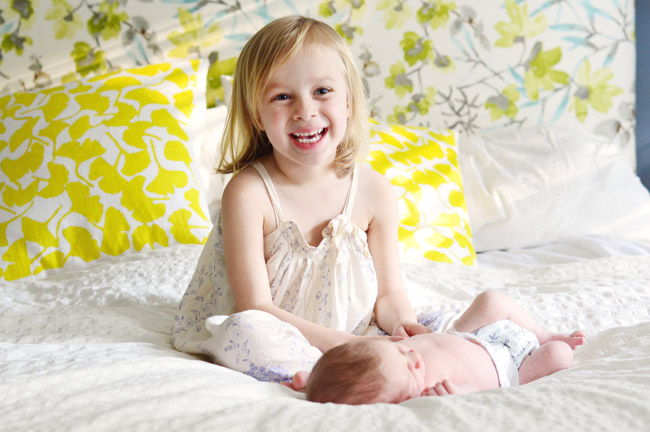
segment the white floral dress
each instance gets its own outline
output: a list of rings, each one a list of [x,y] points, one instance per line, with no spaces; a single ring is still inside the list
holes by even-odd
[[[351,222],[350,217],[354,203],[358,180],[358,169],[355,165],[343,212],[332,219],[322,232],[323,239],[316,248],[307,243],[296,222],[284,220],[275,189],[268,173],[261,163],[253,165],[264,181],[275,212],[277,228],[264,238],[264,249],[270,289],[274,305],[314,323],[353,334],[377,333],[377,327],[371,324],[378,289],[375,271],[368,247],[366,233]],[[320,351],[309,344],[295,327],[261,311],[248,311],[237,314],[226,274],[221,226],[220,214],[201,255],[193,277],[181,301],[172,330],[173,345],[180,351],[209,355],[215,362],[263,380],[282,381],[291,378],[296,371],[310,368],[320,355]]]

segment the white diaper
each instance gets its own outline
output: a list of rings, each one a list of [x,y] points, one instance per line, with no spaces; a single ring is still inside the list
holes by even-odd
[[[508,320],[502,320],[487,325],[471,333],[449,332],[479,343],[490,355],[497,371],[500,387],[508,387],[519,385],[519,379],[518,370],[525,358],[540,346],[535,334]]]

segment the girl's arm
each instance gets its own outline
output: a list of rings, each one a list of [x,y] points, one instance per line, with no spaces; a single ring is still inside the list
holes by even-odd
[[[312,323],[273,305],[264,254],[264,215],[266,210],[268,220],[275,221],[271,206],[264,207],[263,203],[268,202],[267,192],[254,170],[242,171],[228,183],[222,198],[222,221],[224,248],[227,273],[234,300],[238,311],[253,309],[265,311],[295,326],[306,338],[309,342],[323,352],[337,345],[352,341],[356,336]]]
[[[380,174],[368,169],[368,183],[364,183],[364,195],[371,210],[368,229],[368,242],[378,280],[378,296],[375,306],[375,314],[379,326],[391,335],[406,336],[430,332],[429,329],[417,323],[416,316],[411,304],[402,288],[402,284],[398,243],[398,213],[397,200],[394,189],[388,180]]]

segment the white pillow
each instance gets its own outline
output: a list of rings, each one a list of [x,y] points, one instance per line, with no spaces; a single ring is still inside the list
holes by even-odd
[[[227,106],[229,105],[232,92],[232,76],[224,75],[220,77],[224,91],[224,99],[225,105],[221,105],[207,110],[205,127],[199,139],[194,141],[192,149],[199,170],[200,180],[202,191],[207,198],[209,211],[212,222],[214,223],[221,204],[221,199],[224,188],[231,176],[222,174],[216,174],[215,169],[220,157],[220,149],[223,132],[227,115]]]
[[[224,102],[226,106],[228,106],[230,102],[232,94],[233,84],[233,76],[227,75],[221,75],[220,78],[223,90],[224,90]]]
[[[213,223],[215,222],[217,213],[220,207],[223,190],[230,176],[216,173],[215,168],[218,162],[220,155],[220,148],[223,131],[227,114],[227,109],[224,105],[213,108],[207,109],[205,127],[198,139],[193,142],[192,149],[198,169],[202,191],[207,200],[210,216]]]
[[[620,147],[618,143],[582,130],[554,124],[544,124],[518,130],[461,136],[459,157],[466,199],[476,251],[525,247],[555,242],[561,239],[586,234],[600,234],[640,240],[650,240],[650,195],[628,164],[628,149]]]

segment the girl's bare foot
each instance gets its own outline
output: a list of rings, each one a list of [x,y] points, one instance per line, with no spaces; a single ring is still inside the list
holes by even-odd
[[[304,392],[309,376],[309,372],[305,371],[298,371],[294,376],[291,382],[286,382],[280,383],[283,385],[295,391]]]

